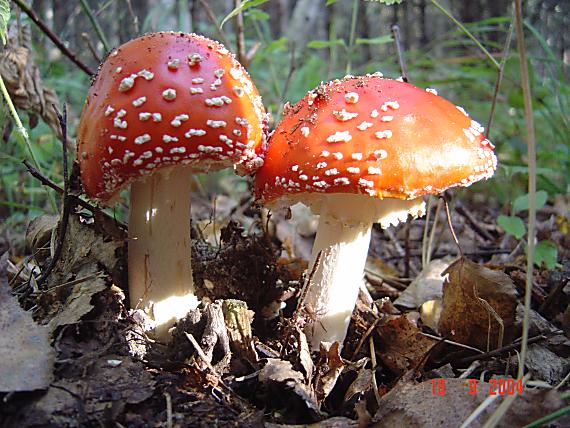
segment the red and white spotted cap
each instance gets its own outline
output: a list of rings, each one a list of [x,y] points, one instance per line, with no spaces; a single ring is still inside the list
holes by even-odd
[[[113,51],[101,66],[89,92],[82,114],[78,130],[78,155],[84,187],[88,195],[107,202],[121,189],[131,182],[159,168],[176,164],[186,164],[198,173],[237,165],[244,173],[254,170],[264,162],[259,154],[263,152],[267,123],[267,116],[260,96],[247,72],[227,49],[217,42],[196,34],[162,32],[150,33],[126,43]]]
[[[439,96],[431,89],[424,90],[404,82],[383,78],[381,73],[357,77],[350,76],[324,84],[311,91],[294,106],[286,106],[284,117],[271,137],[263,165],[256,174],[255,189],[259,199],[270,206],[288,205],[305,200],[307,192],[316,197],[323,193],[346,193],[367,195],[373,198],[413,199],[426,194],[435,194],[456,186],[466,187],[479,180],[491,177],[496,169],[497,161],[491,142],[484,137],[482,126],[470,118],[464,110]]]

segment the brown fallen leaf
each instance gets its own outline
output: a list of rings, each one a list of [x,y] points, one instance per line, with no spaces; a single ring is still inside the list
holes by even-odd
[[[425,302],[433,300],[441,299],[442,295],[442,290],[444,279],[443,273],[453,260],[450,256],[445,258],[433,260],[426,266],[394,302],[395,305],[410,309],[417,309]]]
[[[489,269],[462,258],[453,263],[444,273],[449,275],[444,284],[443,297],[443,308],[439,324],[439,330],[442,335],[447,335],[454,332],[453,340],[485,350],[493,349],[502,346],[505,334],[510,332],[515,320],[516,303],[516,293],[514,284],[508,276],[502,272]]]
[[[330,393],[334,387],[344,367],[344,364],[340,355],[340,343],[335,341],[331,344],[322,342],[320,346],[320,359],[316,367],[316,372],[313,383],[318,402],[321,404]]]
[[[374,415],[372,427],[377,428],[390,427],[449,427],[460,426],[479,405],[486,399],[490,397],[491,389],[491,384],[484,382],[477,382],[476,393],[470,396],[470,380],[453,379],[434,379],[417,384],[413,384],[408,381],[401,381],[388,393],[380,400],[378,412]],[[552,390],[525,390],[521,396],[517,396],[506,414],[497,426],[502,427],[521,427],[564,406],[564,402],[559,392]],[[481,415],[470,424],[470,428],[482,427],[506,396],[496,395],[497,399],[482,411]],[[551,423],[550,427],[558,427],[569,426],[570,418],[568,415]],[[436,388],[434,394],[434,384],[443,381],[446,389]]]
[[[78,215],[71,215],[61,255],[56,264],[54,269],[48,277],[45,291],[41,293],[38,299],[38,318],[48,322],[52,333],[56,330],[58,326],[76,323],[92,309],[91,300],[93,296],[107,287],[107,282],[103,279],[108,272],[113,278],[116,284],[121,284],[120,279],[125,270],[123,253],[125,249],[125,242],[104,236],[94,225],[85,224]]]
[[[54,91],[45,87],[42,80],[39,69],[34,60],[31,46],[30,29],[27,25],[22,27],[23,45],[20,45],[20,40],[18,28],[15,23],[10,26],[8,44],[0,54],[0,72],[12,100],[16,107],[26,111],[31,115],[39,115],[51,128],[56,135],[61,139],[61,128],[53,106],[59,106],[59,100]]]
[[[50,255],[50,243],[53,231],[56,230],[60,216],[59,215],[43,214],[31,220],[27,228],[25,237],[26,245],[30,252],[36,255],[36,260],[43,261]]]
[[[152,375],[145,369],[144,364],[129,357],[110,354],[85,362],[82,370],[78,371],[79,376],[54,381],[45,394],[27,406],[21,408],[13,416],[13,420],[18,422],[19,426],[35,426],[74,427],[96,425],[111,425],[116,415],[121,414],[128,405],[133,405],[144,401],[153,395],[156,382],[152,379]]]
[[[48,388],[53,376],[54,351],[49,344],[48,335],[48,329],[35,323],[30,313],[21,308],[16,298],[11,294],[6,275],[6,268],[8,253],[4,253],[0,259],[0,320],[0,392],[32,391],[32,390]]]
[[[384,363],[395,374],[399,375],[417,366],[425,355],[434,345],[437,342],[421,334],[420,330],[412,320],[418,313],[411,312],[407,314],[399,316],[391,316],[376,329],[380,338],[381,346],[377,349],[380,357]]]
[[[293,369],[290,362],[274,358],[268,358],[266,364],[260,371],[258,377],[259,381],[265,388],[265,403],[272,403],[272,407],[279,409],[281,414],[297,415],[293,419],[299,418],[301,420],[314,420],[319,419],[322,415],[319,409],[314,392],[304,382],[304,377],[302,373]]]

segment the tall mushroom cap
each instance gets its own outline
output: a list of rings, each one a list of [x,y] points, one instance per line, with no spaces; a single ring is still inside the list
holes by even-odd
[[[491,142],[483,135],[483,127],[470,118],[464,110],[439,96],[432,89],[424,90],[404,82],[383,78],[380,73],[357,77],[350,76],[321,85],[309,93],[294,106],[287,106],[283,118],[271,138],[262,166],[256,174],[255,191],[261,201],[270,206],[291,205],[300,201],[307,203],[318,214],[324,193],[366,195],[370,200],[389,198],[410,200],[426,194],[435,194],[456,186],[466,187],[479,180],[493,176],[497,163]],[[339,204],[349,204],[347,199],[339,199]]]
[[[82,179],[86,192],[106,203],[122,188],[155,169],[175,164],[189,164],[197,173],[236,165],[243,170],[253,170],[263,162],[259,154],[263,150],[266,122],[266,114],[260,97],[247,72],[227,49],[217,42],[199,35],[172,32],[148,33],[113,50],[101,66],[90,90],[82,113],[78,134],[78,150]]]

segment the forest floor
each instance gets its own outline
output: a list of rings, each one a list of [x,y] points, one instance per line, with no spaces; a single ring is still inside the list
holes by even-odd
[[[1,427],[123,427],[278,426],[315,423],[319,427],[459,426],[481,403],[480,413],[470,426],[482,426],[502,402],[513,401],[498,426],[523,426],[568,405],[568,374],[570,367],[570,200],[562,198],[538,212],[538,236],[556,243],[560,262],[554,270],[538,267],[534,275],[529,348],[524,381],[517,382],[526,263],[523,244],[496,226],[497,210],[476,197],[452,202],[451,219],[463,256],[452,239],[444,208],[436,217],[434,200],[426,239],[424,218],[386,230],[374,229],[363,288],[342,351],[336,342],[311,354],[302,326],[312,318],[300,297],[317,220],[305,210],[294,208],[292,221],[283,213],[273,213],[269,222],[248,198],[217,196],[214,221],[211,200],[204,197],[193,203],[193,271],[203,304],[174,328],[170,344],[159,343],[145,333],[144,318],[126,307],[126,237],[124,227],[100,212],[73,206],[64,240],[57,237],[58,216],[42,216],[32,220],[24,237],[2,230],[4,255],[0,260],[0,421]],[[44,275],[59,242],[63,249],[50,273]],[[548,426],[570,426],[568,413]],[[431,242],[430,262],[425,258],[427,241]]]

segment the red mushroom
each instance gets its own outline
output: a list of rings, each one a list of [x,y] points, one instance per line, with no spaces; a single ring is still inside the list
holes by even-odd
[[[384,78],[378,73],[360,77],[351,76],[321,85],[309,93],[295,105],[287,107],[282,120],[270,139],[263,166],[257,172],[255,186],[257,196],[269,207],[276,208],[301,202],[309,206],[320,218],[310,266],[314,264],[317,254],[323,250],[322,260],[314,276],[305,301],[314,315],[307,329],[313,348],[317,349],[320,342],[344,341],[362,278],[373,223],[377,222],[384,228],[424,214],[422,195],[439,193],[451,187],[460,186],[465,187],[481,179],[491,177],[497,166],[492,144],[483,136],[483,128],[469,117],[463,109],[436,95],[433,90],[423,90],[406,83]]]
[[[191,269],[190,226],[190,187],[192,174],[236,166],[245,171],[252,171],[264,161],[257,155],[264,143],[266,115],[261,99],[247,72],[227,49],[217,42],[195,34],[162,32],[148,34],[128,42],[112,52],[100,68],[87,97],[78,129],[78,154],[83,185],[87,194],[109,204],[121,189],[131,183],[129,229],[129,290],[131,307],[145,309],[158,326],[170,324],[197,305]]]

